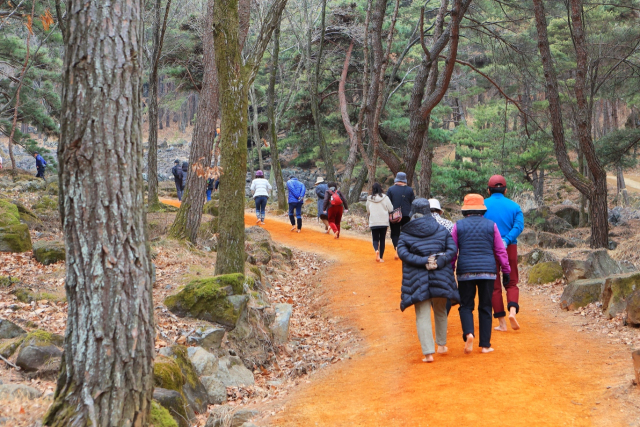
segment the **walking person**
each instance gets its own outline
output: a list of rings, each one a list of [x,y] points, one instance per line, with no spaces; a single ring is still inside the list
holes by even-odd
[[[180,161],[176,159],[174,162],[174,165],[171,171],[174,177],[174,181],[176,188],[178,200],[181,201],[183,193],[183,174],[182,169],[180,165]]]
[[[182,170],[183,174],[182,185],[183,195],[186,188],[188,175],[189,169],[189,165],[186,161],[182,163]]]
[[[325,194],[323,205],[323,210],[327,211],[328,223],[329,227],[334,233],[334,238],[338,239],[340,235],[340,226],[343,213],[348,211],[348,205],[346,199],[339,190],[337,182],[331,182],[327,184],[329,188]]]
[[[211,201],[212,197],[212,193],[214,189],[214,179],[212,178],[208,178],[207,181],[207,188],[206,193],[207,197],[207,201]]]
[[[302,208],[304,201],[304,197],[306,193],[306,186],[298,180],[295,176],[291,175],[287,183],[289,210],[289,218],[292,226],[291,231],[301,232],[302,222]],[[295,216],[293,215],[295,210]]]
[[[329,227],[327,218],[321,218],[326,215],[326,213],[323,208],[324,202],[324,197],[328,187],[327,183],[324,181],[323,177],[318,177],[315,184],[315,193],[317,197],[317,215],[319,220],[322,220],[325,226],[325,230],[328,234]]]
[[[268,180],[264,178],[264,172],[261,170],[257,170],[255,174],[256,178],[252,182],[250,188],[252,192],[255,204],[256,213],[257,219],[256,224],[259,223],[264,225],[265,213],[266,205],[272,189],[272,187]]]
[[[519,291],[518,284],[519,280],[518,267],[517,239],[524,229],[524,218],[522,210],[518,204],[506,197],[507,187],[505,178],[500,175],[495,175],[488,181],[488,190],[490,197],[484,201],[487,208],[486,218],[495,222],[500,232],[506,250],[511,271],[508,281],[504,282],[504,286],[507,296],[507,308],[509,312],[509,319],[512,329],[516,330],[521,329],[516,317],[519,310]],[[506,316],[502,292],[502,284],[498,276],[494,283],[492,300],[493,316],[498,319],[499,324],[494,330],[507,331]]]
[[[451,233],[453,228],[454,224],[453,222],[442,217],[443,211],[440,205],[440,202],[436,199],[428,199],[431,207],[431,215],[435,218],[437,222],[443,226]]]
[[[411,205],[415,198],[415,196],[412,188],[407,185],[407,180],[405,172],[398,172],[394,181],[394,185],[388,189],[387,194],[392,203],[394,210],[401,209],[401,218],[396,222],[390,222],[390,228],[391,240],[396,251],[395,260],[399,259],[397,252],[398,241],[402,226],[409,222],[410,220]]]
[[[384,194],[381,184],[375,182],[372,187],[372,194],[367,197],[366,206],[367,213],[369,214],[369,226],[371,230],[373,246],[376,254],[376,262],[384,262],[383,257],[385,249],[385,243],[387,230],[389,226],[389,215],[393,210],[393,206],[388,196]]]
[[[482,196],[478,194],[469,194],[465,196],[462,208],[463,219],[459,220],[453,227],[452,236],[458,247],[457,266],[456,272],[460,296],[460,304],[459,313],[462,325],[465,346],[464,353],[472,353],[475,334],[473,315],[476,292],[478,293],[479,343],[483,353],[493,352],[490,341],[492,329],[492,320],[491,315],[493,286],[498,274],[496,262],[500,265],[505,283],[509,281],[510,268],[506,252],[500,233],[496,224],[483,216],[487,210]]]
[[[37,151],[33,155],[36,161],[37,177],[41,178],[46,181],[45,176],[45,168],[47,165],[47,163],[43,158]]]
[[[410,222],[403,227],[398,243],[397,251],[402,263],[401,311],[412,305],[415,305],[417,333],[424,357],[423,362],[433,362],[433,355],[436,351],[434,343],[431,319],[431,310],[434,314],[437,353],[442,354],[447,353],[447,317],[446,304],[448,299],[457,303],[460,299],[453,272],[452,263],[457,251],[452,235],[430,215],[430,205],[428,199],[420,198],[413,201]]]

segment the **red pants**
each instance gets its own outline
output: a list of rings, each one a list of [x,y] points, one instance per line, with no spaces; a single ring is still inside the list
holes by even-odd
[[[507,308],[515,307],[517,313],[519,310],[519,289],[517,285],[519,281],[518,270],[517,247],[517,244],[508,245],[506,249],[511,270],[509,283],[504,286],[507,294]],[[494,318],[506,317],[502,293],[502,285],[500,273],[498,274],[494,284],[494,287],[492,299],[492,305],[494,314]],[[497,259],[496,261],[499,267]]]
[[[335,206],[329,206],[327,213],[329,225],[335,234],[339,235],[340,229],[340,225],[344,209],[342,205]]]

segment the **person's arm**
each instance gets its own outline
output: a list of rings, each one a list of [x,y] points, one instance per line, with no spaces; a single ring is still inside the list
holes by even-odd
[[[507,244],[507,245],[512,244],[516,242],[517,238],[522,232],[524,228],[524,219],[522,211],[518,205],[518,209],[516,213],[516,216],[513,227],[508,234],[504,238]]]
[[[453,256],[451,262],[452,268],[456,269],[455,268],[456,266],[458,247],[458,246],[457,225],[455,223],[451,231],[451,237],[456,247],[456,252]]]
[[[306,186],[302,183],[301,182],[302,190],[299,198],[303,200],[306,193]]]
[[[439,269],[440,269],[451,263],[451,262],[457,255],[457,246],[451,234],[447,231],[446,235],[445,246],[445,250],[444,255],[439,256],[436,261]]]
[[[272,188],[271,184],[266,180],[267,189],[267,193],[270,194],[271,194]]]
[[[494,252],[499,262],[503,274],[510,274],[511,271],[506,250],[499,231],[497,226],[498,225],[494,224]]]
[[[390,214],[391,213],[392,213],[394,209],[393,205],[390,199],[389,200],[388,196],[384,202],[385,204],[384,206]]]
[[[341,192],[338,192],[340,196],[344,206],[345,211],[348,210],[348,204],[346,199]]]
[[[323,201],[323,210],[325,213],[328,209],[329,204],[331,196],[331,194],[329,190],[328,189],[325,193],[325,195]]]
[[[401,233],[400,239],[398,243],[397,252],[398,257],[403,261],[414,266],[421,267],[426,269],[426,265],[429,257],[421,256],[411,253],[407,247]]]
[[[409,203],[412,204],[412,203],[415,199],[415,194],[412,188],[411,187],[411,192],[409,198]]]
[[[256,187],[256,180],[254,179],[251,184],[250,189],[253,195],[254,193],[255,195]]]
[[[366,204],[366,210],[369,215],[370,215],[371,211],[370,213],[370,205],[371,203],[369,199],[367,199]]]

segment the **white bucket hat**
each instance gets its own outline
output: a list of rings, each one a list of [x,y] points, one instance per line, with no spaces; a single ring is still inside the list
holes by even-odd
[[[436,199],[429,199],[430,208],[433,210],[434,209],[435,209],[441,212],[443,211],[438,200]]]
[[[325,182],[323,178],[324,177],[317,177],[317,179],[314,185],[317,185],[321,183]]]

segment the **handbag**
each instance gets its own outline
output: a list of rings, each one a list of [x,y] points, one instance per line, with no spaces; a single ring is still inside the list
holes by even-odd
[[[402,219],[402,212],[401,207],[399,207],[395,209],[390,213],[389,214],[389,219],[390,223],[397,223],[401,221]]]

